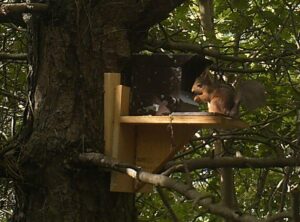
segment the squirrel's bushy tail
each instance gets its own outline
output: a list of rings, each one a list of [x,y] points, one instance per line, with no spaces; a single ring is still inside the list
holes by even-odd
[[[238,102],[243,105],[246,109],[250,111],[262,106],[266,103],[266,96],[265,87],[260,82],[253,80],[248,80],[240,83],[237,88],[237,95],[236,97]]]

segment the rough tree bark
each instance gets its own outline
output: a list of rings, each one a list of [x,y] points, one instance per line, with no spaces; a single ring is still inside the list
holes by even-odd
[[[214,23],[213,21],[214,17],[213,0],[199,0],[198,2],[199,6],[200,16],[200,20],[203,31],[203,33],[209,42],[213,44],[216,42],[216,35],[214,27]]]
[[[147,1],[126,0],[110,1],[76,0],[51,0],[49,4],[49,11],[38,18],[31,19],[31,41],[32,47],[29,53],[30,60],[33,65],[30,80],[30,100],[28,104],[24,128],[19,140],[23,143],[18,159],[21,176],[18,182],[18,210],[15,214],[14,221],[65,221],[76,222],[111,221],[118,222],[135,221],[134,194],[114,193],[109,192],[109,174],[90,167],[83,168],[72,165],[72,159],[76,159],[79,153],[86,152],[103,152],[104,143],[103,138],[103,75],[105,71],[117,72],[121,70],[126,61],[130,57],[131,49],[137,49],[149,27],[162,19],[166,18],[169,12],[180,4],[184,0],[165,1],[159,4],[157,0]]]

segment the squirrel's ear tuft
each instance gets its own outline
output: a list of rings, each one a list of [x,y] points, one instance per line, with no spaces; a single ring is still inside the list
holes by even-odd
[[[206,83],[207,84],[211,84],[212,82],[212,78],[211,73],[208,67],[200,74],[200,77],[201,81]]]
[[[206,67],[208,67],[212,65],[213,63],[213,61],[206,59],[204,59],[204,60]]]

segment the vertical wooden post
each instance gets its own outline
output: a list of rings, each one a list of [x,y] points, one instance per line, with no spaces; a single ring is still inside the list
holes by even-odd
[[[105,147],[104,151],[105,155],[112,157],[112,143],[113,137],[112,139],[113,129],[114,105],[115,105],[115,90],[118,84],[119,86],[120,84],[120,73],[105,73],[104,76],[104,129]]]
[[[129,109],[129,97],[130,89],[126,87],[120,85],[120,73],[105,73],[104,76],[104,129],[105,147],[104,151],[105,155],[115,158],[122,162],[134,164],[135,163],[134,158],[135,157],[134,152],[135,147],[133,138],[134,134],[134,127],[130,126],[120,126],[119,120],[121,115],[128,115]],[[127,176],[112,171],[111,182],[111,191],[122,192],[133,192],[133,180]],[[129,129],[123,129],[120,133],[120,128],[127,128]],[[122,149],[119,148],[120,145]]]
[[[135,165],[135,147],[136,149],[135,140],[135,126],[131,125],[125,125],[120,123],[120,117],[123,115],[129,115],[129,106],[130,88],[125,86],[120,85],[116,87],[114,111],[113,123],[112,146],[111,154],[113,158],[118,160],[119,162],[124,163]],[[112,172],[111,177],[111,183],[110,187],[111,191],[120,192],[134,192],[134,180],[127,175],[115,172]]]

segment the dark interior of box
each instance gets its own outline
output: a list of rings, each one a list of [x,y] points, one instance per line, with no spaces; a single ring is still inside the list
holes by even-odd
[[[131,87],[132,97],[130,107],[130,115],[167,115],[171,112],[178,112],[182,111],[187,112],[194,112],[196,108],[192,106],[180,103],[181,98],[187,96],[190,92],[193,84],[197,76],[199,76],[212,62],[199,55],[187,54],[178,54],[174,55],[164,54],[153,54],[149,55],[133,55],[131,60],[128,64],[126,68],[122,73],[122,83]]]

